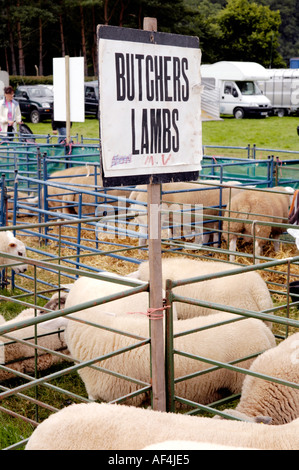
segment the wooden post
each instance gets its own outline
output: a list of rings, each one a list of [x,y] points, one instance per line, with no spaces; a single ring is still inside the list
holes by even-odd
[[[160,308],[163,306],[162,285],[162,271],[161,248],[161,216],[159,211],[161,191],[160,184],[154,184],[151,182],[147,187],[148,219],[149,281],[150,279],[150,308]],[[152,378],[153,400],[153,409],[161,411],[166,411],[166,396],[165,373],[164,342],[164,338],[163,319],[156,319],[151,321],[151,339],[152,361]],[[157,22],[156,18],[144,18],[143,30],[157,31]]]
[[[70,140],[70,71],[69,60],[69,56],[65,56],[65,75],[66,95],[66,144],[69,144]]]

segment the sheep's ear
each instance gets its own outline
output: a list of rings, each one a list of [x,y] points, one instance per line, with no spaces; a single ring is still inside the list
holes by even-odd
[[[255,418],[255,422],[258,423],[267,424],[271,424],[272,420],[273,419],[269,416],[256,416]]]

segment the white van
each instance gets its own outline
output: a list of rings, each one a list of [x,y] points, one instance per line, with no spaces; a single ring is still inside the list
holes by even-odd
[[[220,115],[233,115],[236,119],[241,119],[248,116],[264,117],[268,116],[272,109],[271,101],[266,97],[260,89],[257,83],[257,79],[266,79],[268,76],[266,69],[259,64],[252,62],[221,61],[214,64],[201,66],[201,73],[203,89],[202,96],[202,108],[208,112],[209,107],[217,105]],[[214,90],[214,97],[211,101],[211,90]]]

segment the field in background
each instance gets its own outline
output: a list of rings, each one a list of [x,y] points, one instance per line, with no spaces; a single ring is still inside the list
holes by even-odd
[[[293,116],[280,118],[278,117],[270,117],[262,119],[247,119],[237,120],[233,118],[225,118],[221,121],[215,121],[203,122],[203,145],[236,146],[241,147],[249,144],[264,148],[273,149],[282,149],[286,150],[299,151],[299,137],[297,134],[297,127],[299,124],[299,117]],[[80,139],[82,135],[86,138],[99,138],[99,123],[97,119],[88,117],[84,123],[73,123],[71,130],[72,135],[78,134]],[[33,124],[25,121],[34,134],[52,134],[51,121],[47,121],[37,124]],[[257,155],[258,159],[263,157]]]

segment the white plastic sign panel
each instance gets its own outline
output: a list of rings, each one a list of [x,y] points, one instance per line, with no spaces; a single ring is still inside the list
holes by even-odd
[[[69,57],[69,79],[70,101],[70,122],[85,122],[84,82],[84,57]],[[54,119],[57,121],[66,121],[67,112],[66,111],[66,60],[63,56],[62,58],[53,58],[53,82],[54,104]]]
[[[101,155],[104,185],[133,184],[197,179],[202,157],[201,97],[200,63],[201,52],[198,46],[198,38],[109,26],[98,26],[100,118]]]

